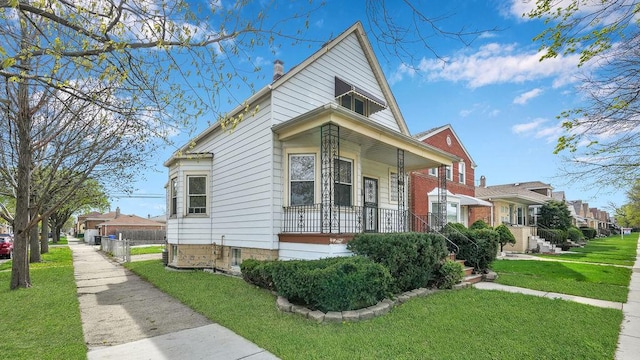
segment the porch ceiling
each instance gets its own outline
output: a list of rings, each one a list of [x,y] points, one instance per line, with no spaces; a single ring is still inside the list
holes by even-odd
[[[313,145],[319,146],[321,137],[320,127],[328,122],[340,126],[340,139],[359,145],[361,157],[384,163],[393,166],[397,166],[397,149],[404,149],[404,165],[406,171],[435,167],[442,164],[449,165],[461,159],[455,156],[418,141],[413,138],[389,129],[361,115],[354,113],[335,104],[329,104],[301,116],[277,125],[272,128],[280,141],[288,141],[303,138],[310,139]]]

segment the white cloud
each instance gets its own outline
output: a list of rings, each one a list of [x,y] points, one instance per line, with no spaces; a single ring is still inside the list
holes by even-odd
[[[530,100],[542,94],[543,90],[539,88],[535,88],[516,97],[513,101],[514,104],[524,105],[525,104]]]
[[[481,47],[474,53],[463,52],[448,58],[444,61],[423,58],[415,69],[402,63],[391,77],[394,82],[400,81],[405,75],[413,76],[417,73],[421,74],[429,81],[440,81],[465,82],[469,88],[476,88],[488,85],[511,83],[519,83],[548,78],[553,78],[553,87],[559,87],[578,80],[575,76],[578,71],[579,55],[561,56],[540,62],[543,52],[517,51],[517,44],[507,44],[491,43]]]
[[[517,134],[527,133],[538,128],[541,125],[546,122],[546,119],[538,118],[528,123],[517,124],[512,126],[512,131]]]
[[[493,117],[497,116],[501,110],[492,108],[491,105],[484,103],[475,103],[471,108],[467,109],[463,109],[459,111],[459,116],[464,118],[469,116],[472,114],[477,113],[482,114],[489,117]]]

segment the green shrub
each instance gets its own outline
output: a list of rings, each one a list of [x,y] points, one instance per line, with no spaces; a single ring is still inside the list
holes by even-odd
[[[391,276],[385,267],[366,258],[358,256],[350,257],[332,258],[308,261],[302,260],[274,262],[272,270],[273,280],[278,294],[285,297],[292,302],[325,312],[330,311],[341,311],[357,309],[373,305],[388,295]]]
[[[584,236],[587,240],[590,240],[595,238],[597,234],[597,232],[595,229],[586,227],[581,227],[580,230]]]
[[[346,247],[355,254],[365,256],[377,263],[384,265],[389,271],[393,279],[391,287],[391,292],[398,293],[426,286],[433,281],[435,271],[441,262],[448,254],[444,239],[441,235],[428,233],[403,233],[377,234],[362,233],[356,234]]]
[[[467,229],[463,224],[459,223],[447,223],[444,228],[443,232],[448,232],[452,230],[456,231],[465,232],[467,231]]]
[[[572,227],[568,229],[567,234],[567,238],[572,241],[574,242],[578,242],[583,241],[585,237],[582,232],[578,228],[574,227]]]
[[[459,259],[465,259],[467,266],[473,266],[477,272],[483,272],[488,269],[490,265],[495,259],[497,255],[499,242],[499,236],[497,232],[490,228],[483,228],[472,230],[470,229],[462,233],[457,231],[443,233],[446,237],[457,245],[459,250],[457,251],[456,256]]]
[[[567,237],[567,233],[565,230],[557,229],[552,229],[538,228],[538,235],[553,244],[557,245],[561,245],[566,242]]]
[[[509,244],[515,245],[516,244],[516,240],[514,236],[506,225],[502,224],[498,226],[495,229],[499,236],[500,251],[504,251],[503,250],[504,245]]]
[[[480,219],[480,220],[475,221],[469,228],[469,230],[489,229],[491,228],[486,222]]]
[[[451,289],[455,285],[461,282],[464,277],[464,267],[461,263],[451,260],[447,259],[439,268],[436,274],[436,278],[435,283],[438,288]]]
[[[243,279],[247,282],[266,289],[275,290],[272,274],[276,261],[261,261],[253,259],[245,259],[240,266]]]

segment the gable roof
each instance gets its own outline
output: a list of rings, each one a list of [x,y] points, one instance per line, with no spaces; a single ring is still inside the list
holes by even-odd
[[[145,218],[134,215],[122,215],[112,220],[108,220],[97,225],[117,226],[115,225],[122,226],[147,226],[164,227],[166,224],[161,223]]]
[[[532,205],[541,205],[552,199],[552,197],[547,196],[531,191],[532,187],[523,186],[522,184],[539,183],[541,182],[530,182],[526,183],[521,183],[498,185],[483,187],[476,187],[475,190],[476,197],[483,199],[500,199]]]
[[[327,42],[317,51],[300,63],[294,66],[287,72],[259,90],[233,109],[227,113],[229,117],[235,116],[265,97],[270,95],[272,90],[277,88],[299,73],[310,65],[323,55],[335,47],[351,34],[355,35],[371,68],[374,76],[381,89],[387,104],[400,130],[403,135],[410,136],[410,133],[394,96],[369,41],[368,40],[361,22],[359,20],[335,38]],[[216,121],[206,129],[177,150],[172,155],[163,165],[168,166],[177,158],[180,153],[186,152],[189,148],[221,127],[221,121]]]
[[[432,137],[437,134],[445,130],[450,130],[456,140],[468,158],[471,162],[471,167],[473,168],[477,167],[477,165],[466,148],[465,147],[455,131],[450,124],[447,124],[442,126],[433,128],[416,134],[413,137],[420,141],[423,141],[428,138]]]

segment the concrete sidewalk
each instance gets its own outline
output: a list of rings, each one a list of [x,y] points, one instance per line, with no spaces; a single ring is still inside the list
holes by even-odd
[[[88,349],[88,360],[109,359],[248,359],[254,360],[277,359],[277,357],[231,331],[209,320],[130,272],[98,251],[98,247],[85,244],[69,237],[69,245],[73,253],[74,273],[76,280],[84,336]]]

